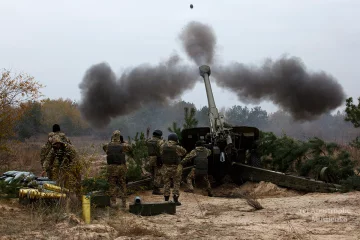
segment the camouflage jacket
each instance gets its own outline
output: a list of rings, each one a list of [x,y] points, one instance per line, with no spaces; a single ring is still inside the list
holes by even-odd
[[[169,140],[171,141],[163,141],[160,146],[160,153],[162,156],[163,152],[163,148],[166,142],[169,146],[176,146],[176,151],[178,155],[178,156],[182,157],[182,156],[186,155],[187,152],[186,149],[179,145],[178,144],[177,142],[173,141]]]
[[[67,167],[77,162],[78,158],[77,152],[76,151],[74,147],[70,144],[64,144],[61,148],[56,150],[52,148],[46,157],[44,162],[43,165],[43,169],[48,170],[56,166],[62,166]]]
[[[123,146],[123,151],[126,153],[131,151],[131,145],[130,145],[126,143],[122,143],[121,142],[120,137],[120,132],[121,131],[117,130],[115,131],[114,131],[111,138],[111,142],[117,142],[121,143],[121,145]],[[109,143],[103,145],[103,149],[107,154],[108,146]]]
[[[211,150],[208,149],[204,147],[199,146],[201,147],[197,147],[188,154],[185,157],[181,162],[181,165],[184,165],[188,163],[194,158],[197,156],[197,151],[205,151],[207,152],[207,156],[210,156],[211,154]]]
[[[48,139],[46,143],[41,147],[40,157],[41,165],[43,166],[45,160],[47,156],[52,148],[52,141],[55,135],[59,135],[62,141],[62,142],[66,143],[71,144],[71,141],[66,137],[64,133],[60,132],[50,132],[48,135]]]
[[[146,143],[150,141],[150,140],[154,140],[157,141],[157,145],[158,149],[157,149],[159,156],[160,154],[160,146],[164,144],[165,142],[163,139],[155,137],[153,137],[151,138],[146,140]]]

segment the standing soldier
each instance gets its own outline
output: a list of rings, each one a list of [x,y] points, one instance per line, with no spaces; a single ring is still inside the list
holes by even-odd
[[[126,181],[127,168],[126,163],[126,158],[125,153],[130,150],[130,146],[126,143],[122,143],[120,137],[120,131],[116,129],[113,133],[111,140],[111,142],[103,146],[103,148],[107,155],[107,171],[109,187],[109,191],[108,193],[110,197],[111,205],[113,207],[117,205],[117,200],[115,199],[119,196],[122,201],[122,208],[126,208],[126,198],[127,194]]]
[[[146,142],[148,149],[148,161],[152,172],[153,182],[153,190],[152,194],[159,195],[161,195],[160,189],[161,181],[161,176],[162,162],[160,154],[160,147],[164,142],[165,141],[161,138],[162,136],[162,131],[160,130],[154,130],[152,138],[148,139]]]
[[[49,153],[52,147],[52,139],[55,135],[59,135],[63,143],[71,144],[71,141],[66,137],[64,133],[61,132],[60,127],[58,124],[54,124],[52,130],[53,128],[53,132],[50,132],[48,135],[48,141],[41,147],[40,158],[41,166],[43,166],[45,159]],[[52,179],[53,177],[51,172],[47,172],[47,174],[48,178]],[[44,168],[42,172],[46,172]]]
[[[162,163],[160,153],[160,145],[164,143],[164,141],[162,138],[162,131],[160,130],[155,130],[152,137],[147,139],[146,142],[147,147],[148,151],[148,157],[147,162],[149,165],[151,170],[151,174],[153,178],[153,194],[160,195],[161,195],[160,189],[161,183],[161,173]]]
[[[183,165],[189,162],[193,159],[194,159],[194,166],[191,171],[188,175],[186,180],[187,180],[188,189],[184,191],[189,192],[193,192],[194,190],[192,182],[194,179],[199,177],[206,185],[206,191],[208,192],[208,196],[212,197],[211,185],[208,179],[208,158],[211,154],[211,150],[208,149],[204,147],[205,142],[201,140],[196,142],[196,146],[194,150],[193,150],[188,154],[185,157],[181,163]]]
[[[160,152],[163,164],[162,168],[164,185],[164,195],[165,201],[168,201],[170,196],[170,188],[171,178],[173,179],[174,187],[173,192],[173,196],[174,202],[178,205],[182,205],[178,200],[180,194],[179,191],[181,181],[182,173],[182,165],[180,164],[182,156],[186,155],[187,151],[182,147],[178,145],[178,137],[175,133],[171,133],[168,137],[168,141],[164,142],[160,147]]]
[[[53,178],[57,183],[61,187],[67,188],[71,191],[75,193],[79,198],[81,195],[81,173],[82,167],[77,153],[74,147],[70,144],[65,143],[59,135],[54,135],[52,138],[52,147],[49,153],[46,157],[44,162],[43,167],[47,172],[51,172]]]

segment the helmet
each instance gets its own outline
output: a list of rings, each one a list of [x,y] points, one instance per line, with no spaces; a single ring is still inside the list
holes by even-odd
[[[178,138],[177,134],[173,133],[172,133],[168,135],[168,141],[171,141],[169,140],[173,141],[178,142]]]
[[[153,132],[153,136],[161,137],[163,133],[162,132],[161,130],[156,130]]]
[[[53,127],[53,132],[59,132],[60,130],[60,128],[59,124],[54,124]]]
[[[115,130],[113,133],[111,140],[113,142],[120,142],[121,140],[120,135],[121,137],[121,132],[119,130]]]

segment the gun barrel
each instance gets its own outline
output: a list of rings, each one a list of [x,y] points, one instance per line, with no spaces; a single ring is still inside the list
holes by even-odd
[[[203,66],[199,67],[200,73],[204,80],[206,91],[208,102],[209,111],[209,115],[211,127],[212,130],[216,132],[219,128],[222,129],[222,125],[220,121],[220,118],[218,110],[216,106],[211,86],[209,78],[211,71],[210,67],[206,65],[201,65]]]

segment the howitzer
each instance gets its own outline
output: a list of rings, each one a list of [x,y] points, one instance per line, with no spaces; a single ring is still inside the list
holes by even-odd
[[[261,162],[257,152],[257,141],[261,132],[256,127],[246,126],[231,126],[225,123],[224,118],[217,110],[211,87],[209,76],[211,75],[211,70],[209,66],[204,65],[199,67],[199,71],[204,80],[208,103],[209,112],[208,114],[210,127],[204,127],[185,129],[181,131],[181,144],[188,152],[194,149],[195,143],[199,140],[206,140],[205,146],[212,150],[212,154],[208,157],[209,163],[208,172],[218,184],[222,183],[225,176],[230,176],[233,181],[239,184],[249,181],[269,181],[282,186],[302,191],[315,192],[320,191],[324,192],[331,191],[339,191],[340,186],[329,183],[288,175],[280,172],[276,172],[261,168]]]

